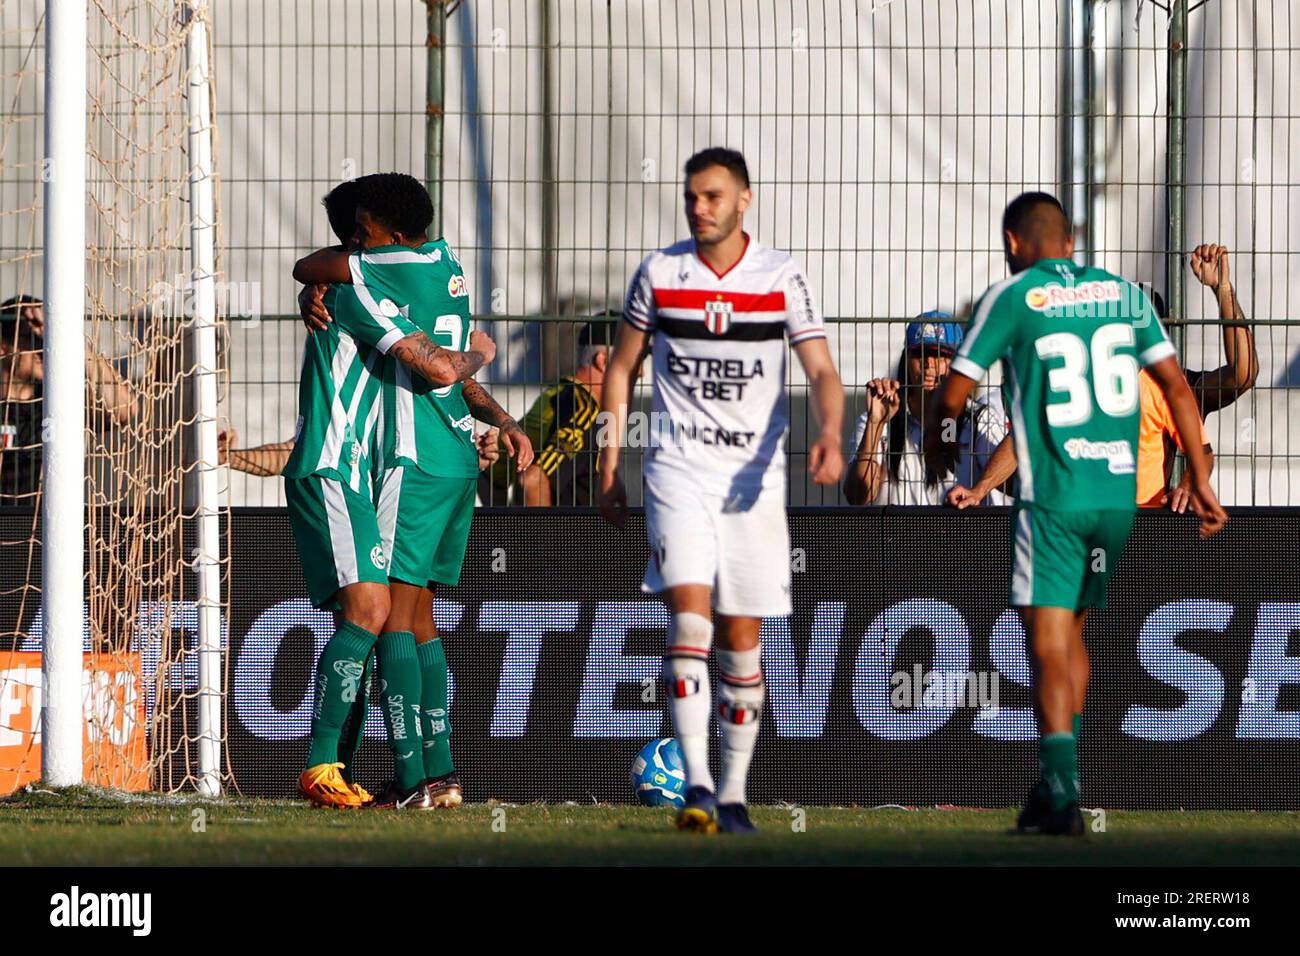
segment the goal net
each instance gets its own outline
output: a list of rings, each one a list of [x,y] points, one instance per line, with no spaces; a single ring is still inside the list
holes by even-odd
[[[201,663],[200,622],[211,632],[216,594],[210,585],[221,550],[200,546],[198,523],[217,506],[205,489],[204,427],[215,437],[214,410],[203,399],[203,378],[225,381],[209,343],[224,338],[224,325],[203,305],[216,277],[195,264],[196,227],[215,231],[216,221],[196,223],[195,190],[216,190],[212,166],[193,144],[211,129],[195,128],[194,98],[213,95],[205,56],[197,64],[190,31],[206,53],[207,4],[166,0],[89,0],[87,20],[85,390],[85,620],[82,686],[84,782],[124,790],[179,790],[199,782],[200,708],[211,705],[213,664],[221,675],[215,689],[224,701],[224,654]],[[0,299],[5,302],[0,371],[0,795],[38,779],[41,772],[42,563],[72,559],[42,546],[42,456],[54,424],[43,412],[43,197],[52,172],[44,151],[46,4],[6,0],[0,4],[0,191]]]

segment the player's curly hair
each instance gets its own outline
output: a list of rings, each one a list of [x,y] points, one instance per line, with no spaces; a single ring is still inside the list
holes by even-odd
[[[365,210],[376,220],[390,229],[410,238],[424,236],[433,220],[433,204],[424,185],[410,175],[395,172],[368,175],[357,180],[359,190],[357,205]]]

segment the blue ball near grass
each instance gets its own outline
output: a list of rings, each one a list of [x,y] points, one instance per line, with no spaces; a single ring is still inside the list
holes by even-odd
[[[662,738],[650,742],[641,749],[634,761],[630,776],[634,795],[639,803],[646,806],[658,806],[679,807],[683,805],[686,782],[683,759],[679,742],[674,738]]]

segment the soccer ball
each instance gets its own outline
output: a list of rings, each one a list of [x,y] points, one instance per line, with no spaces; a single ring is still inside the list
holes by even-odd
[[[683,759],[680,746],[675,738],[663,738],[648,743],[639,752],[633,764],[630,776],[633,792],[639,803],[646,806],[668,806],[679,807],[683,805],[686,782]]]

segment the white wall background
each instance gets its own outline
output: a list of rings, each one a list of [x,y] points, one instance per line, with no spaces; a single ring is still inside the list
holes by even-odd
[[[682,235],[679,175],[683,159],[706,144],[734,145],[749,157],[757,198],[746,225],[761,241],[790,250],[803,261],[830,316],[897,320],[935,306],[959,311],[1004,272],[996,226],[1006,200],[1026,188],[1058,189],[1064,1],[916,0],[808,3],[790,0],[639,2],[552,0],[549,5],[553,73],[556,297],[562,308],[579,312],[615,304],[644,252]],[[340,178],[391,168],[423,175],[426,6],[413,0],[227,0],[215,8],[225,273],[244,297],[234,310],[270,314],[293,311],[292,261],[330,238],[318,200]],[[1210,1],[1190,15],[1187,237],[1230,245],[1240,298],[1252,319],[1291,320],[1291,288],[1300,278],[1297,181],[1300,0]],[[477,312],[536,313],[544,304],[542,1],[466,0],[448,22],[445,227],[471,275]],[[1152,3],[1100,3],[1097,22],[1098,102],[1098,264],[1164,286],[1166,14]],[[1273,387],[1299,383],[1300,328],[1260,326],[1261,374],[1256,392],[1210,420],[1222,493],[1228,502],[1300,504],[1300,392]],[[282,439],[292,432],[301,330],[296,324],[232,318],[228,414],[246,444]],[[833,342],[847,384],[858,385],[893,368],[901,325],[841,327]],[[0,193],[8,210],[32,189],[8,160],[40,126],[10,121]],[[1187,334],[1187,365],[1208,368],[1222,362],[1218,330],[1194,325]],[[232,503],[279,503],[279,482],[233,475]],[[1213,301],[1189,276],[1188,318],[1211,316]],[[0,246],[27,244],[17,215],[0,216]],[[0,267],[3,291],[28,282],[6,256]],[[534,390],[516,385],[502,392],[520,414]],[[4,74],[15,72],[17,45],[4,46]]]

